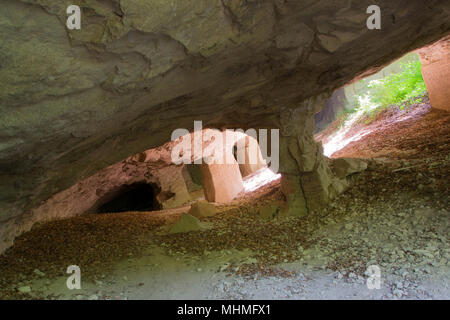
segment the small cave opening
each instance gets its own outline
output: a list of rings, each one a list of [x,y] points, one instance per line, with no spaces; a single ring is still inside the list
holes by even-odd
[[[420,49],[404,55],[375,73],[365,77],[355,79],[344,86],[335,90],[331,97],[327,100],[323,109],[314,116],[316,141],[321,141],[324,155],[331,158],[348,157],[372,157],[367,148],[358,151],[355,143],[367,143],[373,146],[374,140],[378,133],[385,132],[385,128],[390,127],[394,130],[395,124],[412,118],[416,119],[432,107],[430,103],[431,97],[424,75],[427,71],[426,61]],[[386,150],[386,146],[381,149]]]
[[[104,197],[103,202],[95,211],[97,213],[115,213],[131,211],[152,211],[161,209],[161,206],[157,200],[156,196],[157,196],[159,189],[156,185],[143,182],[139,182],[128,185],[124,185]]]

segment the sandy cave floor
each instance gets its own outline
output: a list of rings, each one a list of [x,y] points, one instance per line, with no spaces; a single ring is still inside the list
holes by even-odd
[[[277,180],[252,193],[246,194],[229,204],[218,206],[219,215],[203,219],[210,227],[207,231],[168,235],[166,231],[189,206],[165,211],[86,215],[37,226],[17,239],[14,246],[0,257],[0,299],[304,299],[450,299],[449,183],[450,115],[418,105],[423,111],[401,121],[391,121],[393,116],[402,117],[401,113],[380,115],[372,125],[379,128],[340,151],[339,156],[372,157],[367,171],[352,176],[351,188],[319,213],[306,217],[267,221],[258,217],[258,208],[283,198]],[[66,286],[68,265],[77,265],[81,268],[82,290],[69,290]],[[377,265],[381,268],[382,289],[368,290],[366,268],[370,265]],[[30,293],[21,293],[17,289],[26,286],[32,288]]]

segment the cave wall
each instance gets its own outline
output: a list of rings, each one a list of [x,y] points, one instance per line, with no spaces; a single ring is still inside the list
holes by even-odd
[[[156,187],[156,199],[161,209],[168,209],[178,207],[191,201],[190,192],[204,188],[206,200],[213,202],[227,202],[233,199],[243,188],[242,177],[237,163],[234,159],[232,153],[233,146],[243,141],[244,151],[248,150],[249,143],[254,143],[259,156],[257,160],[261,161],[259,147],[256,140],[246,136],[241,132],[223,131],[203,129],[197,138],[194,132],[187,134],[180,139],[174,141],[170,141],[159,147],[146,150],[101,170],[89,177],[78,182],[72,186],[53,195],[40,203],[37,207],[33,208],[21,219],[10,220],[10,223],[0,224],[0,251],[11,244],[16,235],[29,230],[35,223],[67,218],[83,214],[96,212],[98,208],[111,199],[111,195],[116,194],[120,189],[133,184],[142,183],[150,184]],[[183,143],[183,139],[189,143],[182,158],[183,161],[192,163],[205,157],[211,157],[218,156],[222,162],[218,164],[186,164],[182,163],[175,165],[172,160],[172,152],[176,146]],[[223,138],[223,144],[211,138],[214,134]],[[227,158],[233,160],[232,164],[222,164]],[[245,151],[245,160],[252,160]],[[256,169],[249,161],[249,170]]]
[[[186,186],[189,192],[193,192],[198,190],[203,189],[202,184],[202,178],[200,165],[190,164],[186,164],[183,168],[182,172],[184,180],[185,180]]]
[[[8,230],[32,218],[30,212],[48,198],[105,168],[143,150],[154,148],[169,140],[173,130],[182,127],[192,130],[194,120],[202,120],[210,127],[277,128],[296,125],[282,123],[285,116],[304,107],[304,102],[341,86],[356,78],[371,74],[405,53],[440,39],[450,31],[449,1],[378,0],[382,13],[381,30],[367,30],[366,25],[366,9],[373,1],[262,0],[184,1],[106,0],[86,0],[78,2],[82,9],[82,30],[67,30],[66,25],[66,7],[75,1],[31,0],[3,0],[0,12],[0,114],[0,230]],[[319,185],[321,198],[331,193],[328,172],[311,141],[312,132],[299,132],[281,137],[281,161],[299,192],[307,198]],[[5,234],[0,231],[2,251],[23,228],[17,232]],[[293,166],[292,152],[307,163]],[[301,116],[313,118],[313,114],[299,110]],[[305,206],[313,208],[315,200]]]
[[[315,114],[314,118],[315,126],[315,134],[327,128],[336,118],[339,113],[344,110],[347,102],[344,88],[340,88],[335,90],[331,96],[326,102],[324,107],[322,110]]]

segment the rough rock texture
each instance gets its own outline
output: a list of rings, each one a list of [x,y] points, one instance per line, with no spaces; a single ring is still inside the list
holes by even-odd
[[[180,233],[205,230],[206,228],[197,218],[189,214],[182,214],[180,219],[179,220],[169,231],[169,233]]]
[[[449,91],[450,83],[450,35],[434,44],[418,50],[422,65],[422,70],[423,76],[429,95],[432,107],[443,110],[450,111],[450,89]]]
[[[201,200],[194,203],[191,207],[191,208],[188,213],[189,214],[195,217],[199,218],[208,217],[216,215],[218,211],[217,210],[215,206],[207,201],[203,200]]]
[[[96,212],[100,207],[120,194],[122,190],[135,183],[144,183],[154,186],[157,206],[163,209],[170,209],[192,201],[189,193],[203,188],[201,166],[210,173],[206,175],[208,182],[204,182],[207,187],[207,199],[211,201],[226,202],[235,197],[243,189],[242,181],[237,164],[231,166],[213,165],[210,169],[208,164],[199,165],[195,164],[185,165],[181,163],[175,166],[172,160],[172,154],[175,148],[184,140],[180,139],[175,141],[170,141],[159,147],[147,150],[108,167],[64,190],[57,193],[30,210],[29,214],[10,220],[6,223],[0,225],[0,234],[2,238],[0,245],[0,251],[12,244],[13,239],[23,232],[30,230],[35,223],[70,217],[91,212]],[[189,152],[183,154],[183,159],[188,157],[193,162],[204,157],[211,157],[217,155],[226,155],[235,161],[231,154],[233,145],[242,138],[243,134],[239,132],[215,132],[224,139],[228,137],[224,145],[209,140],[211,130],[205,128],[199,135],[201,139],[196,139],[194,132],[182,137],[191,143],[188,148]],[[204,143],[200,144],[203,138]],[[234,180],[229,179],[234,176]]]
[[[107,167],[143,150],[158,146],[169,140],[172,130],[181,127],[192,129],[194,120],[202,120],[209,126],[282,128],[283,119],[292,112],[300,111],[302,117],[312,118],[314,113],[303,110],[309,100],[343,85],[356,77],[371,74],[402,54],[442,38],[450,31],[449,2],[437,0],[394,1],[381,0],[377,3],[382,9],[382,30],[366,29],[366,9],[373,1],[262,0],[180,1],[109,0],[102,1],[86,0],[82,2],[82,29],[69,31],[65,27],[67,7],[72,1],[34,0],[3,0],[0,13],[0,113],[0,225],[15,224],[27,218],[28,213],[44,200]],[[308,209],[312,209],[329,195],[331,173],[317,154],[318,148],[311,143],[312,133],[300,132],[283,137],[282,165],[302,188]],[[288,152],[299,153],[293,159]]]
[[[363,171],[368,168],[366,167],[368,166],[366,161],[360,159],[348,158],[339,158],[337,159],[333,159],[332,164],[332,169],[336,176],[340,178],[344,178],[351,174]]]

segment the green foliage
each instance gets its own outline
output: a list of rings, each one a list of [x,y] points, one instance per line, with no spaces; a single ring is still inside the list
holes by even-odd
[[[371,81],[368,85],[368,92],[371,102],[383,108],[385,108],[391,105],[397,105],[420,95],[427,90],[422,77],[421,68],[421,64],[419,60],[416,61],[409,62],[401,65],[402,71],[403,72],[391,74],[381,80]]]

